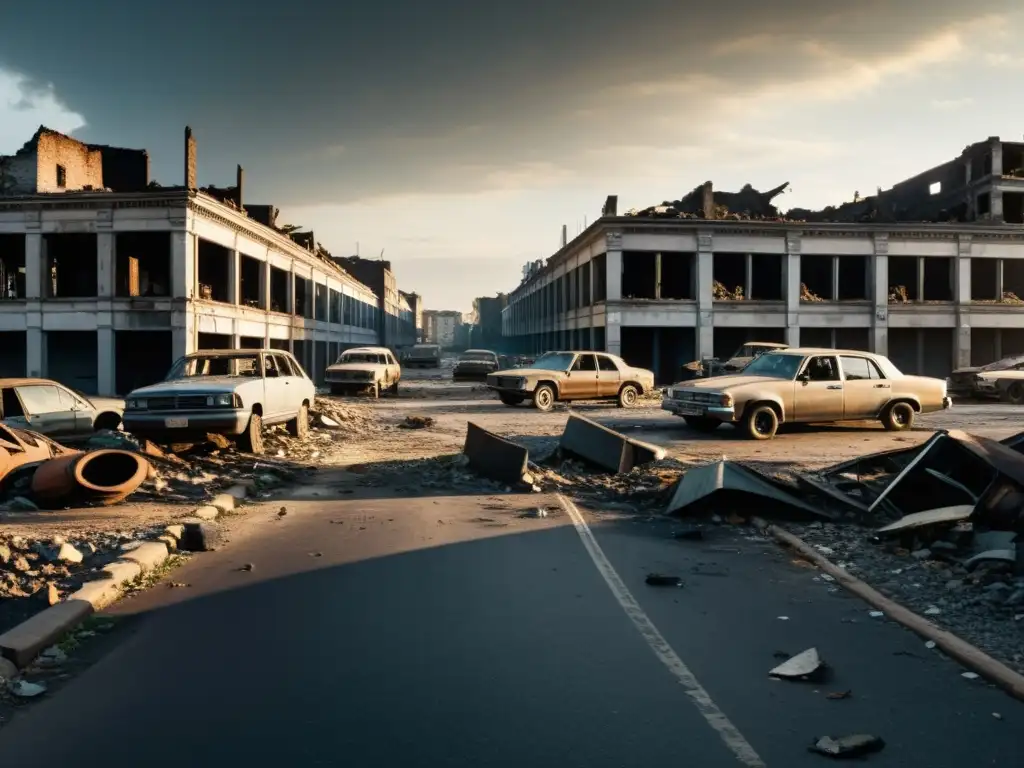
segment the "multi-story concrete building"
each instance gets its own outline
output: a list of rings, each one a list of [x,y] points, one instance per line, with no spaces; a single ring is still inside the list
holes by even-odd
[[[888,355],[904,371],[945,377],[952,368],[988,362],[1001,356],[1024,352],[1024,228],[1016,219],[1018,187],[1024,192],[1024,147],[991,140],[968,148],[962,157],[870,198],[815,214],[800,212],[802,220],[783,219],[769,210],[727,212],[719,200],[759,196],[753,189],[720,198],[707,185],[705,201],[696,213],[687,212],[688,198],[632,216],[615,216],[613,197],[604,215],[540,266],[530,269],[503,314],[503,331],[522,351],[535,353],[556,348],[600,349],[619,354],[632,363],[654,369],[662,382],[676,378],[680,364],[708,355],[726,356],[746,340],[780,341],[793,345],[858,348]],[[760,196],[764,204],[782,188]]]
[[[424,310],[423,315],[424,339],[425,343],[437,344],[444,348],[450,348],[456,345],[458,331],[464,322],[462,312],[441,310]]]
[[[423,303],[422,298],[419,294],[400,291],[399,292],[406,301],[411,310],[412,315],[413,333],[414,338],[412,343],[419,343],[423,341]]]
[[[474,299],[470,322],[472,329],[470,339],[470,346],[498,351],[503,351],[506,343],[502,333],[502,313],[508,302],[508,295],[499,293],[496,297],[479,297]]]
[[[167,188],[149,184],[146,153],[84,144],[43,128],[19,154],[0,160],[4,192],[0,207],[0,376],[48,376],[89,393],[118,394],[162,378],[176,357],[203,348],[266,346],[292,350],[315,379],[343,345],[377,343],[377,295],[314,248],[303,246],[276,227],[253,218],[242,205],[243,174],[240,168],[235,188],[197,190],[195,140],[186,128],[185,187]],[[252,206],[253,215],[267,217],[271,206]]]
[[[397,289],[397,280],[391,268],[391,262],[380,259],[369,259],[357,256],[349,257],[334,257],[334,262],[372,290],[378,297],[377,330],[380,343],[395,350],[414,344],[416,337],[415,316],[406,294]]]

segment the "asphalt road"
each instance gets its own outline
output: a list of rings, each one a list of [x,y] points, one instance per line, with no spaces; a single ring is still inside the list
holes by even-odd
[[[867,606],[832,589],[771,545],[736,528],[714,528],[703,542],[671,540],[672,521],[605,517],[584,511],[578,520],[552,496],[373,498],[345,495],[345,476],[341,472],[287,500],[263,504],[248,515],[226,549],[194,558],[169,577],[190,587],[156,587],[116,606],[113,613],[126,618],[108,654],[0,730],[2,764],[72,764],[80,768],[130,766],[539,766],[592,768],[663,765],[800,767],[825,764],[805,748],[817,736],[871,732],[886,739],[887,748],[869,759],[871,765],[940,768],[1015,764],[1019,761],[1024,708],[985,684],[961,678],[962,670],[895,625],[869,616]],[[834,671],[824,684],[770,681],[779,651],[793,654],[815,645]],[[653,571],[683,576],[683,588],[646,586],[645,575]],[[540,503],[555,511],[545,520],[518,516]],[[827,700],[828,691],[853,691],[846,700]]]

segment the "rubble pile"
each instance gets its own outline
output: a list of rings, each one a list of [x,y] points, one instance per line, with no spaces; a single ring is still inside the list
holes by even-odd
[[[722,282],[715,280],[712,285],[712,295],[714,300],[745,300],[744,289],[742,286],[736,286],[731,290],[725,286]]]
[[[707,181],[678,200],[668,201],[642,209],[633,209],[624,214],[631,217],[654,218],[735,220],[788,221],[771,202],[784,191],[790,183],[786,182],[766,192],[760,192],[747,183],[739,192],[714,191],[712,182]]]

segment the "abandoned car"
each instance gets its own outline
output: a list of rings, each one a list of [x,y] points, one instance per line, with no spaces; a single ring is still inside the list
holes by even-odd
[[[163,382],[133,390],[126,399],[124,426],[127,431],[158,442],[182,442],[211,433],[235,438],[241,449],[258,454],[263,452],[262,427],[284,423],[295,437],[305,437],[309,428],[309,409],[314,405],[315,387],[300,364],[289,352],[271,349],[258,350],[215,350],[192,353],[179,359]]]
[[[77,437],[85,437],[98,430],[117,430],[121,424],[125,401],[113,398],[90,397],[70,389],[52,380],[23,378],[25,379],[0,379],[0,421],[12,427],[31,430],[57,440],[72,440]]]
[[[365,392],[377,398],[384,392],[397,395],[401,376],[401,368],[389,349],[382,347],[357,347],[345,351],[338,358],[335,363],[326,369],[325,378],[332,394],[338,395]]]
[[[403,359],[403,363],[406,367],[413,368],[439,368],[441,364],[441,346],[434,344],[417,344],[406,350]]]
[[[1024,356],[1013,356],[983,366],[963,368],[953,371],[947,383],[951,395],[981,399],[996,399],[1015,404],[1024,404]]]
[[[497,393],[502,403],[513,407],[529,400],[538,411],[550,411],[558,401],[609,399],[617,401],[619,407],[634,406],[640,395],[654,390],[654,373],[649,370],[631,367],[622,359],[611,354],[588,352],[549,352],[536,359],[530,368],[519,368],[496,372],[487,376],[487,386]]]
[[[804,348],[766,352],[754,360],[739,374],[676,384],[667,391],[661,408],[684,418],[688,425],[701,431],[712,431],[723,423],[734,424],[752,439],[772,439],[781,423],[831,422],[876,419],[891,431],[911,429],[916,414],[932,412],[951,407],[945,380],[903,374],[884,356],[860,351]]]
[[[789,345],[773,342],[755,342],[746,343],[734,352],[732,356],[722,363],[717,357],[694,361],[683,366],[681,373],[681,380],[686,381],[696,378],[716,376],[741,371],[755,358],[766,352],[778,349],[785,349]]]
[[[470,349],[460,355],[453,369],[453,380],[472,380],[481,381],[486,380],[487,375],[501,369],[510,367],[506,358],[490,350]]]

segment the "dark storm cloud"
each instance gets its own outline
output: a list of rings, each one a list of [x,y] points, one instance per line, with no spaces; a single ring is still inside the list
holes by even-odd
[[[143,0],[93,0],[56,11],[50,4],[20,4],[0,11],[0,64],[40,82],[55,83],[59,97],[88,120],[83,139],[150,148],[156,176],[167,183],[180,182],[181,127],[190,123],[198,134],[203,180],[230,182],[235,161],[247,166],[254,194],[271,195],[280,203],[344,202],[373,195],[435,190],[461,191],[506,185],[509,176],[552,173],[578,162],[581,153],[618,143],[681,142],[688,124],[701,119],[701,84],[743,92],[776,82],[808,78],[821,63],[805,45],[810,40],[861,64],[891,56],[957,22],[1015,9],[1009,0],[905,2],[866,0],[836,8],[832,0],[796,0],[709,5],[667,0],[483,3],[463,0],[395,0],[380,4],[270,3],[265,0],[159,3]],[[635,103],[634,85],[691,82],[695,90],[667,91]],[[689,110],[693,120],[670,121]]]

